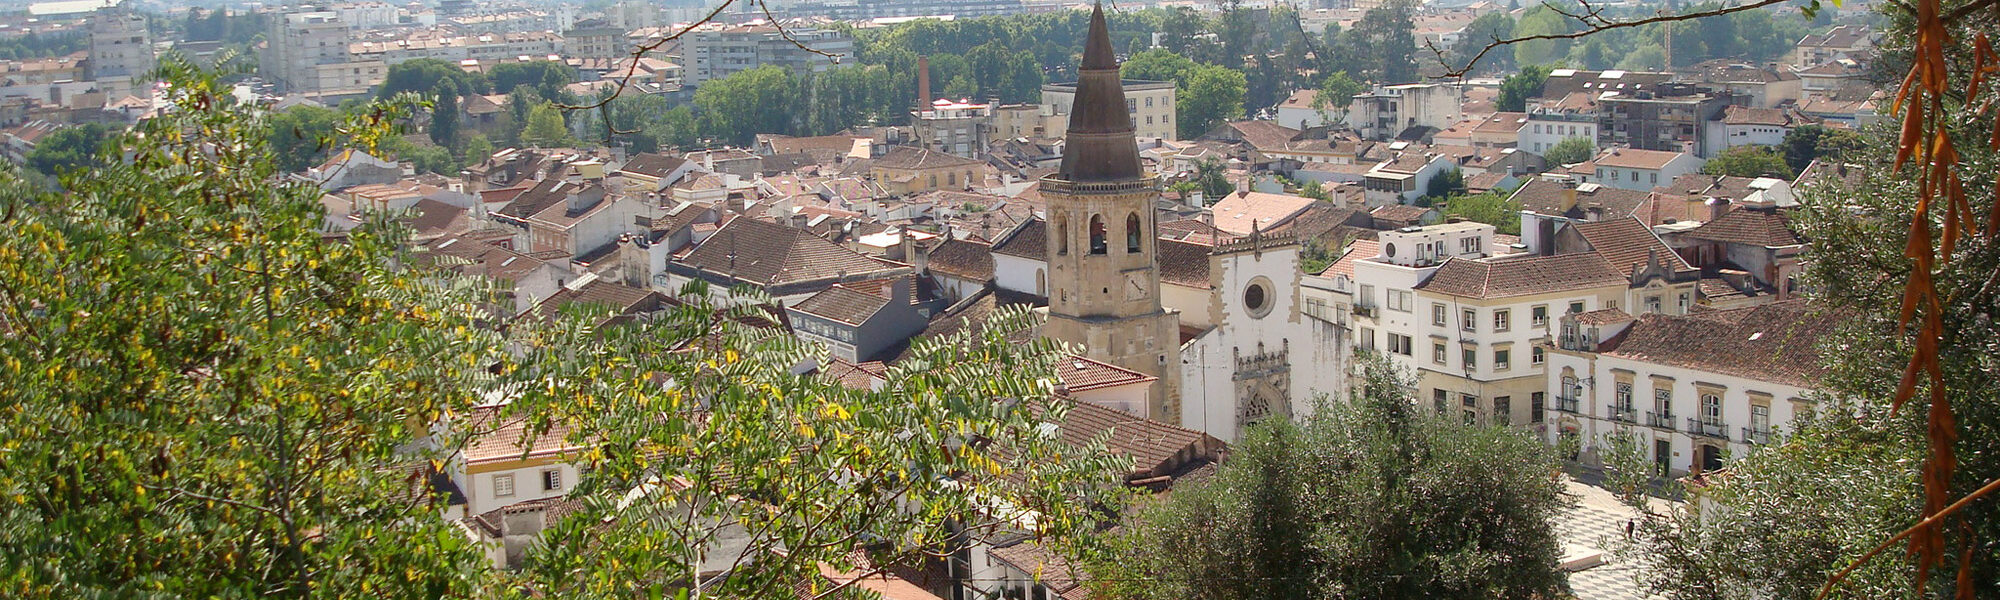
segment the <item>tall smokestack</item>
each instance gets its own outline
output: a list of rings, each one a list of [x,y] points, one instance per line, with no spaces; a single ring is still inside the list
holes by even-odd
[[[921,111],[927,109],[933,99],[930,86],[930,76],[927,57],[918,57],[918,106],[917,110]]]

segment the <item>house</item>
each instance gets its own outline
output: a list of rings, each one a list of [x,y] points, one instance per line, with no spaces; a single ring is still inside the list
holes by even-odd
[[[1803,69],[1845,58],[1857,59],[1874,49],[1874,33],[1865,25],[1840,25],[1820,34],[1806,35],[1796,44],[1792,54],[1794,66]]]
[[[1345,109],[1337,109],[1330,106],[1322,109],[1313,106],[1319,91],[1315,89],[1303,89],[1294,92],[1276,106],[1276,122],[1280,125],[1291,129],[1302,130],[1329,125],[1345,125],[1352,105]]]
[[[316,183],[322,190],[329,191],[341,190],[355,186],[373,184],[389,184],[400,180],[404,174],[404,167],[399,163],[379,158],[358,149],[349,148],[335,153],[322,163],[307,169],[304,174],[305,179]]]
[[[1379,85],[1369,92],[1355,96],[1350,110],[1357,116],[1349,121],[1363,138],[1378,140],[1401,138],[1404,131],[1416,128],[1442,129],[1462,120],[1464,99],[1459,85],[1413,83],[1396,85]]]
[[[1236,235],[1248,235],[1255,230],[1269,231],[1284,226],[1316,203],[1313,199],[1294,195],[1257,192],[1247,190],[1229,194],[1215,201],[1209,210],[1212,214],[1212,225],[1220,231]]]
[[[1788,300],[1796,294],[1797,278],[1803,271],[1801,256],[1806,243],[1793,232],[1783,209],[1773,205],[1746,205],[1728,211],[1697,227],[1669,235],[1669,239],[1676,249],[1704,272],[1704,303],[1726,305]]]
[[[1720,470],[1732,459],[1773,442],[1795,420],[1815,409],[1811,396],[1822,373],[1819,344],[1840,320],[1818,313],[1802,299],[1746,308],[1706,311],[1681,316],[1652,314],[1635,317],[1611,309],[1562,316],[1559,334],[1544,344],[1549,355],[1546,393],[1556,397],[1546,408],[1548,442],[1579,447],[1585,462],[1602,462],[1612,433],[1638,434],[1641,450],[1665,476]]]
[[[1856,84],[1866,85],[1867,69],[1858,61],[1846,58],[1841,58],[1800,70],[1796,72],[1801,81],[1802,93],[1822,93],[1839,91]]]
[[[1697,303],[1700,271],[1681,257],[1645,223],[1636,218],[1626,217],[1607,220],[1563,223],[1556,232],[1551,249],[1553,255],[1597,253],[1617,272],[1628,279],[1623,299],[1614,299],[1605,305],[1610,308],[1619,308],[1633,314],[1660,313],[1678,315],[1688,313]]]
[[[1715,137],[1722,140],[1725,147],[1752,145],[1774,146],[1782,143],[1787,135],[1796,127],[1811,122],[1794,108],[1753,108],[1730,105],[1716,124],[1721,127],[1720,135]]]
[[[1426,151],[1409,142],[1394,142],[1389,147],[1394,153],[1393,157],[1377,164],[1364,174],[1364,183],[1366,204],[1372,207],[1390,204],[1409,204],[1419,198],[1430,194],[1431,180],[1439,174],[1455,166],[1452,161],[1442,154]]]
[[[838,283],[850,284],[902,276],[913,272],[909,265],[868,257],[806,231],[740,215],[726,222],[687,253],[667,261],[665,273],[654,274],[653,287],[670,293],[697,279],[709,283],[711,295],[720,300],[735,286],[748,286],[759,290],[781,305],[791,306]]]
[[[1696,87],[1686,83],[1666,83],[1653,86],[1653,90],[1629,94],[1607,94],[1598,99],[1599,110],[1598,147],[1628,147],[1640,150],[1682,152],[1705,158],[1715,155],[1725,147],[1720,140],[1712,139],[1707,124],[1720,118],[1725,107],[1742,102],[1728,92]]]
[[[928,278],[907,275],[893,278],[849,283],[837,283],[787,307],[790,324],[801,339],[825,345],[834,358],[850,362],[863,362],[877,359],[886,351],[924,330],[933,315],[945,309],[948,304]]]
[[[517,315],[555,294],[563,284],[574,278],[565,264],[541,260],[502,245],[511,242],[512,232],[481,230],[437,238],[421,246],[417,252],[418,261],[465,276],[481,277],[494,284],[500,296],[499,304],[489,307],[496,317]]]
[[[1599,153],[1592,161],[1595,166],[1595,180],[1611,187],[1632,190],[1646,191],[1685,174],[1698,172],[1704,164],[1704,160],[1686,152],[1673,152],[1624,148],[1612,148]]]
[[[1223,142],[1240,147],[1233,157],[1251,165],[1253,169],[1270,163],[1275,159],[1266,153],[1272,151],[1282,152],[1290,142],[1299,137],[1301,130],[1284,126],[1275,121],[1247,120],[1225,122],[1198,137],[1197,141]]]
[[[929,149],[905,147],[897,147],[868,164],[868,175],[892,194],[911,195],[940,189],[951,190],[963,190],[983,185],[983,162]]]
[[[634,154],[613,173],[626,181],[625,192],[645,194],[661,192],[699,171],[698,165],[682,157],[653,153]]]
[[[1586,91],[1578,91],[1559,97],[1532,102],[1528,106],[1527,120],[1524,127],[1517,132],[1518,139],[1517,147],[1539,154],[1544,154],[1564,140],[1574,138],[1586,139],[1594,149],[1597,143],[1599,130],[1597,93]]]
[[[1528,126],[1528,115],[1523,112],[1498,112],[1480,122],[1470,130],[1470,145],[1480,148],[1517,148],[1519,143],[1521,131]]]
[[[991,244],[970,239],[946,239],[925,253],[922,269],[935,281],[945,296],[954,302],[969,298],[992,285],[995,277],[995,260]]]

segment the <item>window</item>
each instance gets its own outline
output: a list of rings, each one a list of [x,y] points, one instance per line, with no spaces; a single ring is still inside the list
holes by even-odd
[[[1477,360],[1477,350],[1473,348],[1464,348],[1461,353],[1463,364],[1463,368],[1469,370],[1476,368]]]
[[[1750,415],[1750,427],[1753,432],[1762,433],[1770,432],[1770,407],[1763,405],[1752,405]]]
[[[1532,325],[1537,328],[1546,327],[1548,320],[1548,307],[1544,305],[1532,307],[1531,312],[1531,317]]]
[[[1476,236],[1471,237],[1461,238],[1461,254],[1472,254],[1480,252],[1479,246],[1480,238]]]
[[[1461,402],[1464,407],[1471,408],[1476,408],[1478,405],[1478,396],[1470,394],[1461,394]]]
[[[1493,422],[1497,424],[1507,424],[1511,423],[1511,396],[1499,396],[1494,399],[1492,407]]]
[[[1447,325],[1446,317],[1447,311],[1445,305],[1438,303],[1432,303],[1432,315],[1433,325],[1442,327]]]
[[[515,493],[513,475],[510,474],[506,475],[495,475],[492,480],[494,497],[512,497]]]
[[[1388,290],[1388,307],[1389,309],[1407,313],[1412,311],[1413,297],[1412,291],[1407,290]]]
[[[1141,224],[1139,216],[1135,213],[1130,213],[1126,221],[1126,231],[1127,253],[1132,254],[1136,254],[1141,252],[1142,239]]]
[[[1260,318],[1270,312],[1270,305],[1268,301],[1268,293],[1265,286],[1260,282],[1254,282],[1244,291],[1244,304],[1253,318]]]
[[[1689,307],[1690,295],[1684,292],[1678,295],[1678,308],[1680,313],[1685,314]]]
[[[1659,172],[1649,172],[1650,179],[1650,183],[1657,185],[1659,180]]]
[[[1153,108],[1155,99],[1151,97],[1147,97],[1144,101],[1147,108]]]
[[[1446,390],[1440,389],[1434,389],[1434,404],[1437,412],[1442,413],[1447,409],[1448,398],[1449,394]]]
[[[1443,343],[1434,343],[1433,359],[1434,363],[1442,365],[1446,363],[1447,359],[1446,348]]]
[[[1476,331],[1477,317],[1477,313],[1476,309],[1462,309],[1461,327],[1466,332]]]
[[[1646,311],[1652,313],[1658,313],[1662,312],[1662,298],[1658,296],[1650,296],[1645,299],[1646,307]]]
[[[1510,330],[1510,311],[1506,310],[1495,310],[1493,319],[1494,323],[1493,327],[1496,332],[1504,332]]]
[[[1702,394],[1700,400],[1703,422],[1707,424],[1716,425],[1720,424],[1722,411],[1720,395],[1712,394]]]
[[[1371,351],[1376,349],[1376,345],[1373,328],[1361,328],[1359,337],[1362,349]]]
[[[1497,370],[1506,370],[1510,368],[1511,351],[1506,349],[1496,349],[1494,352],[1494,368]]]
[[[1400,354],[1404,356],[1410,356],[1413,351],[1413,341],[1411,337],[1406,335],[1391,333],[1389,336],[1389,351],[1393,353]]]
[[[560,469],[550,469],[542,471],[542,481],[544,491],[557,491],[562,489],[562,475]]]
[[[1462,412],[1462,420],[1465,425],[1471,425],[1475,424],[1477,419],[1476,412],[1471,410],[1467,410]]]
[[[1545,392],[1531,392],[1530,419],[1531,423],[1542,423],[1544,419],[1543,413],[1545,405]]]
[[[1568,312],[1572,314],[1584,312],[1585,306],[1585,302],[1580,301],[1570,303]]]
[[[1374,286],[1369,284],[1363,284],[1359,286],[1359,295],[1357,299],[1357,306],[1372,307],[1376,305],[1376,299],[1374,295]]]
[[[1670,388],[1664,387],[1655,387],[1655,392],[1654,411],[1658,419],[1665,421],[1672,418],[1672,392]],[[1656,380],[1656,386],[1660,385]]]
[[[1058,236],[1057,239],[1057,255],[1068,255],[1069,230],[1066,219],[1058,216],[1057,223]]]
[[[1090,253],[1096,255],[1103,255],[1108,253],[1107,232],[1102,215],[1093,215],[1089,222],[1089,229]]]
[[[1532,348],[1531,355],[1531,365],[1541,365],[1545,363],[1546,359],[1545,349],[1539,345]]]
[[[1633,384],[1630,382],[1621,381],[1616,383],[1613,410],[1614,415],[1619,414],[1629,414],[1633,409]]]

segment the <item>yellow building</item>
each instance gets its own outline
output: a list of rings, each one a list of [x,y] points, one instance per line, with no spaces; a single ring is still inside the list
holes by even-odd
[[[932,150],[908,147],[896,147],[869,165],[869,174],[889,192],[900,195],[915,194],[936,190],[962,190],[981,184],[982,162]]]

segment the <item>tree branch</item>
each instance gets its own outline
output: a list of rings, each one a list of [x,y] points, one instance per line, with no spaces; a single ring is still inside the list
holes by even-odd
[[[1925,528],[1937,525],[1942,518],[1964,507],[1972,501],[1996,490],[2000,490],[2000,479],[1995,479],[1936,513],[1886,540],[1848,565],[1827,581],[1815,596],[1815,600],[1822,600],[1842,581],[1853,571],[1870,560],[1893,544]]]

